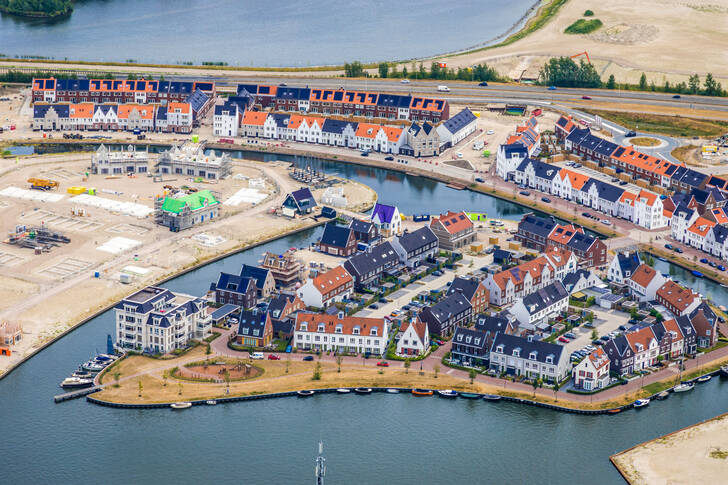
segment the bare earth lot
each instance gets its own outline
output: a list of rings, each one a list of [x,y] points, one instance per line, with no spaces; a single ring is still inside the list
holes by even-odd
[[[722,415],[714,419],[637,446],[613,457],[614,462],[632,485],[680,485],[684,484],[701,485],[725,483],[728,471],[728,415]]]

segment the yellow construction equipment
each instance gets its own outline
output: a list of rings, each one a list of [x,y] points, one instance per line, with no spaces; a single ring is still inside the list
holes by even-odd
[[[33,188],[45,190],[56,189],[59,187],[59,183],[57,181],[46,179],[30,178],[26,181],[31,184],[31,188]]]

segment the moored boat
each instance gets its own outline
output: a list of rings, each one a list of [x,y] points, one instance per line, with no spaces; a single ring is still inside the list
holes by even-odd
[[[311,390],[299,390],[301,391],[297,391],[298,398],[299,397],[309,397],[313,395],[314,395],[315,391]]]
[[[484,394],[483,397],[484,400],[491,401],[499,401],[503,398],[499,395],[488,394]]]
[[[105,365],[98,363],[94,361],[88,361],[83,364],[82,364],[81,368],[86,371],[93,372],[97,373],[101,371],[105,368]]]
[[[668,260],[666,258],[662,257],[658,257],[657,259],[664,262],[668,262]]]
[[[207,400],[206,403],[208,405],[216,405],[217,403],[217,401],[215,400]]]
[[[462,392],[458,395],[462,398],[467,399],[478,399],[482,396],[480,394],[470,393],[464,393]]]
[[[80,389],[90,387],[93,385],[93,380],[89,379],[84,379],[77,377],[68,377],[61,382],[60,387],[64,389]]]
[[[728,365],[723,365],[725,366],[721,366],[720,371],[720,375],[723,377],[728,377]]]
[[[337,393],[342,394],[347,394],[351,392],[351,389],[345,388],[338,388],[336,391]]]
[[[633,404],[634,409],[635,408],[640,408],[648,406],[650,402],[650,399],[637,399]]]
[[[623,410],[620,408],[615,408],[607,411],[608,414],[617,414],[621,412]]]
[[[171,404],[170,407],[175,410],[178,410],[190,408],[192,406],[192,402],[178,402]]]
[[[373,391],[372,390],[371,388],[365,388],[359,387],[354,389],[354,392],[358,394],[369,394]]]
[[[667,399],[669,396],[669,392],[667,391],[663,391],[661,392],[655,396],[656,399],[661,400]]]
[[[696,381],[699,383],[701,383],[708,382],[711,378],[712,377],[710,374],[706,374],[708,375],[705,375],[698,377]]]
[[[694,388],[695,384],[691,382],[685,382],[679,384],[673,388],[673,391],[677,393],[690,391]]]
[[[458,392],[453,390],[448,389],[446,390],[438,390],[437,392],[440,397],[449,398],[454,398],[458,396]]]
[[[691,271],[691,272],[695,277],[699,278],[703,278],[704,276],[701,272],[694,270]]]
[[[393,388],[388,388],[386,391],[387,393],[396,394],[400,392],[399,389]]]
[[[412,389],[411,393],[416,396],[431,396],[434,394],[433,390],[427,389],[422,389],[414,388],[416,389]]]
[[[93,379],[94,375],[91,372],[78,370],[74,372],[71,377],[76,377],[82,379]]]

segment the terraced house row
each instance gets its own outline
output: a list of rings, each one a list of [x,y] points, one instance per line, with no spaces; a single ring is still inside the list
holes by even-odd
[[[447,100],[407,94],[405,95],[353,90],[301,87],[271,86],[252,84],[239,84],[237,90],[238,96],[251,96],[263,107],[272,107],[278,111],[291,111],[329,115],[355,116],[393,120],[425,121],[435,123],[449,119],[449,104]]]

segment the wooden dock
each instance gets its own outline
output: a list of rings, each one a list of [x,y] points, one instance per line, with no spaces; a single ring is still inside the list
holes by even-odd
[[[79,398],[102,390],[102,386],[93,386],[91,387],[82,389],[58,395],[54,396],[54,402],[58,403]]]

